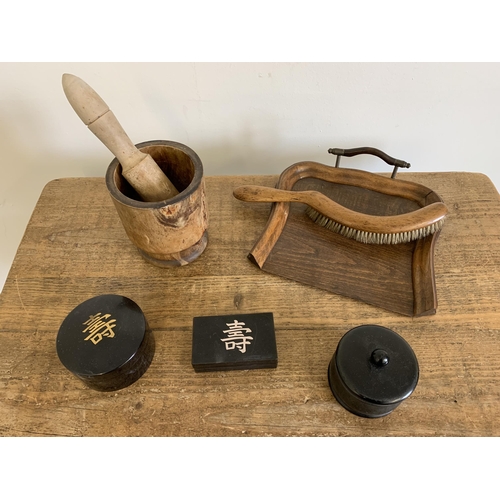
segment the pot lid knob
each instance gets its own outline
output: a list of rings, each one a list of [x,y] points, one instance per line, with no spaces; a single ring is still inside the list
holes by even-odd
[[[386,351],[382,349],[375,349],[372,353],[370,359],[370,360],[375,366],[380,367],[386,366],[389,363],[390,359]]]

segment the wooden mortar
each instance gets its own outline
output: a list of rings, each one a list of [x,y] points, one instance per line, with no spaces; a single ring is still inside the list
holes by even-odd
[[[144,259],[160,267],[171,267],[185,265],[196,259],[205,249],[208,241],[207,232],[208,223],[202,162],[196,153],[185,145],[171,141],[158,140],[145,142],[135,145],[139,150],[150,155],[175,186],[180,193],[167,200],[156,202],[143,202],[121,173],[121,166],[117,158],[112,161],[106,172],[106,185],[128,237],[137,248]]]

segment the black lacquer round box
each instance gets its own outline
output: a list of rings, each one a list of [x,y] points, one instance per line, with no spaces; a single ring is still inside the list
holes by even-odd
[[[129,298],[118,295],[100,295],[83,302],[70,312],[61,325],[57,337],[56,346],[58,357],[65,367],[92,389],[103,391],[115,391],[128,386],[136,381],[146,372],[154,356],[154,338],[143,313],[139,306]]]
[[[329,384],[333,394],[340,404],[352,413],[362,417],[372,418],[381,417],[389,414],[403,401],[411,395],[417,384],[419,376],[418,361],[410,345],[399,335],[390,329],[376,325],[362,325],[348,331],[341,339],[330,363],[328,371]]]

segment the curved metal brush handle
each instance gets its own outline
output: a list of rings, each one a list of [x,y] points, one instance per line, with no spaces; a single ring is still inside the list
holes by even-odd
[[[346,149],[334,148],[330,148],[327,152],[337,156],[335,168],[339,167],[341,156],[350,157],[356,156],[362,154],[370,154],[376,156],[384,161],[388,164],[394,167],[391,178],[395,178],[398,168],[410,168],[411,164],[402,160],[396,159],[390,156],[384,152],[378,149],[370,147],[361,147],[357,148]]]

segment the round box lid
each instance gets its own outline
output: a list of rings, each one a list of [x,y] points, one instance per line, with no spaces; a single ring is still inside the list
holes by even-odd
[[[142,311],[138,305],[129,298],[118,295],[101,295],[83,302],[70,312],[61,325],[57,336],[56,347],[59,358],[65,367],[93,389],[104,391],[118,390],[131,384],[143,375],[151,363],[154,353],[154,340]]]
[[[335,397],[344,407],[353,413],[365,417],[380,417],[386,415],[395,409],[400,403],[411,395],[417,385],[419,374],[418,361],[410,345],[399,335],[390,329],[376,325],[363,325],[352,329],[345,334],[338,345],[329,367],[329,383]]]

